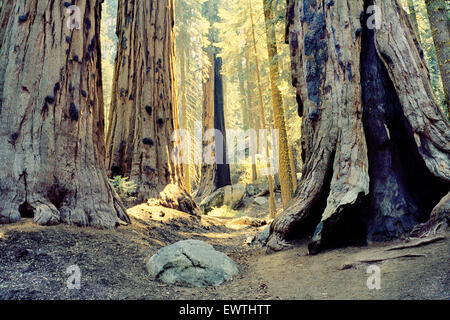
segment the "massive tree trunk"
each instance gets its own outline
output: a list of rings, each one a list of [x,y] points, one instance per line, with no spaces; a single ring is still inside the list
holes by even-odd
[[[279,133],[279,141],[278,154],[280,187],[282,196],[283,208],[287,207],[291,199],[294,192],[291,169],[290,155],[285,121],[282,96],[278,87],[279,73],[278,53],[275,29],[273,22],[273,12],[272,14],[273,3],[268,0],[263,0],[263,4],[265,21],[267,44],[269,63],[270,81],[271,87],[274,122],[275,129],[277,129]]]
[[[309,248],[312,254],[324,248],[368,241],[381,241],[397,237],[410,231],[415,225],[429,219],[431,210],[449,212],[445,201],[440,201],[450,190],[450,126],[433,97],[425,63],[419,54],[411,24],[397,1],[374,0],[329,2],[324,6],[321,0],[290,0],[288,7],[288,27],[293,69],[293,82],[297,90],[300,112],[303,116],[302,131],[302,157],[304,164],[302,180],[290,205],[272,224],[267,250],[280,250],[290,245],[286,240],[313,235]],[[367,14],[370,5],[376,5],[381,11],[380,29],[373,30],[373,17]]]
[[[171,184],[182,186],[181,166],[173,162],[172,154],[176,151],[176,142],[172,140],[172,134],[179,128],[174,75],[175,60],[174,47],[174,25],[173,0],[148,1],[138,0],[132,2],[120,0],[118,12],[117,33],[119,39],[118,50],[115,65],[114,83],[109,121],[110,125],[107,138],[107,156],[106,163],[111,175],[122,175],[128,177],[138,185],[137,196],[138,201],[145,201],[150,198],[156,198],[166,185]]]
[[[441,0],[425,0],[430,23],[431,30],[436,50],[437,60],[442,80],[446,102],[447,112],[450,110],[450,23],[448,7],[448,2]]]
[[[42,225],[61,223],[109,228],[115,227],[121,221],[130,222],[121,203],[109,183],[104,166],[104,124],[101,70],[100,37],[101,1],[86,1],[79,3],[77,8],[72,8],[72,15],[68,14],[69,9],[60,1],[40,0],[7,1],[1,11],[0,74],[0,223],[13,223],[22,217],[34,217],[35,222]],[[78,18],[78,12],[81,19],[79,23],[80,29],[68,28],[76,25],[67,20]]]

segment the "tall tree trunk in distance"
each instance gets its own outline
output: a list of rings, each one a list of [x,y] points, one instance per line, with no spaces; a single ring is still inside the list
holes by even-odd
[[[200,180],[195,195],[196,198],[201,199],[206,197],[216,190],[215,183],[214,184],[216,173],[216,165],[212,163],[208,163],[204,161],[204,153],[208,154],[214,152],[207,148],[213,146],[213,139],[205,140],[205,133],[209,130],[214,129],[214,67],[213,60],[214,58],[212,54],[208,54],[210,64],[207,66],[208,70],[206,79],[204,79],[202,86],[203,95],[202,116],[202,162],[200,172]]]
[[[441,0],[425,0],[432,34],[436,50],[437,60],[443,84],[445,97],[446,100],[447,114],[450,109],[450,21],[448,7],[448,2]]]
[[[287,207],[292,197],[294,190],[291,169],[291,163],[289,155],[289,147],[284,114],[285,110],[284,111],[282,96],[277,84],[279,79],[279,68],[275,28],[273,22],[272,5],[272,1],[263,0],[263,5],[264,11],[268,54],[269,60],[270,78],[272,97],[272,102],[274,118],[274,124],[279,133],[279,145],[278,152],[279,172],[281,192],[282,196],[283,208]]]
[[[242,129],[244,130],[248,130],[249,128],[249,107],[246,100],[245,81],[245,76],[242,59],[239,59],[238,66],[238,75],[240,99],[242,118]]]
[[[291,175],[293,191],[294,193],[298,185],[297,179],[297,175],[295,163],[294,154],[294,148],[292,144],[290,147],[289,145],[289,155],[290,165]]]
[[[180,80],[181,82],[180,87],[181,91],[182,125],[182,129],[187,133],[189,128],[188,124],[187,111],[186,86],[186,60],[185,56],[186,54],[184,46],[184,40],[181,38],[180,43],[182,47],[179,48],[180,70]],[[191,193],[190,171],[190,167],[189,163],[183,163],[183,175],[184,185],[189,193]],[[183,37],[183,33],[181,33],[179,37]]]
[[[69,13],[63,3],[46,0],[22,0],[12,2],[7,1],[1,11],[2,37],[0,46],[0,223],[10,223],[18,221],[21,217],[34,217],[35,222],[42,225],[64,223],[82,226],[92,226],[104,228],[114,228],[121,220],[128,223],[129,219],[119,198],[109,183],[104,166],[105,151],[104,140],[104,125],[100,41],[101,0],[78,3],[81,18],[79,30],[68,28]],[[8,6],[11,11],[6,13]]]
[[[110,125],[107,140],[107,166],[112,175],[122,175],[128,177],[138,185],[137,196],[138,201],[143,202],[151,198],[157,198],[160,192],[170,183],[182,187],[182,177],[181,166],[173,162],[172,153],[176,151],[176,142],[171,139],[175,130],[179,129],[174,70],[175,63],[174,42],[174,14],[173,0],[148,1],[138,0],[132,2],[121,0],[118,9],[117,34],[119,38],[118,51],[115,63],[114,83],[109,121]]]
[[[230,168],[227,159],[227,153],[224,108],[224,98],[223,81],[221,72],[222,64],[222,59],[218,55],[219,49],[213,45],[217,42],[217,31],[215,27],[211,27],[208,36],[211,45],[205,49],[209,56],[212,66],[210,77],[203,87],[204,91],[203,118],[203,134],[207,130],[214,129],[220,131],[222,136],[219,140],[216,135],[214,141],[207,141],[206,146],[210,146],[214,145],[215,164],[212,164],[202,163],[202,175],[198,189],[195,194],[196,198],[205,197],[217,189],[231,184]],[[209,0],[203,4],[203,15],[212,25],[219,20],[218,13],[218,6],[219,2],[215,0]],[[203,152],[208,152],[204,147]],[[211,91],[213,95],[210,97]]]
[[[250,62],[250,58],[249,49],[246,49],[245,56],[246,54],[246,69],[247,91],[247,98],[248,112],[252,115],[249,119],[250,128],[256,130],[260,129],[260,122],[256,108],[253,104],[252,94],[253,92],[253,82],[251,81],[252,77]],[[257,179],[256,155],[255,153],[250,154],[251,159],[252,169],[251,180],[253,184]],[[251,152],[254,148],[250,148]]]
[[[289,245],[288,241],[294,238],[312,236],[309,248],[311,255],[324,248],[352,244],[393,239],[411,231],[419,223],[424,222],[435,212],[443,212],[449,217],[448,193],[450,188],[450,126],[434,99],[425,62],[421,57],[409,19],[397,1],[367,0],[363,3],[338,1],[325,5],[319,0],[304,1],[289,0],[288,27],[293,69],[293,83],[297,90],[300,112],[303,116],[302,137],[303,178],[290,205],[271,225],[271,233],[267,245],[269,251],[282,249]],[[372,4],[378,6],[382,16],[380,29],[369,28],[369,14],[364,14]]]
[[[294,193],[297,188],[298,184],[297,177],[297,173],[295,161],[295,151],[294,144],[289,145],[289,154],[290,166],[292,181],[293,191]],[[288,111],[288,107],[286,103],[284,103],[284,116],[286,120],[286,129],[288,140],[289,142],[289,126],[288,122],[289,116]],[[289,70],[290,68],[289,60],[287,59],[277,59],[277,61],[281,64],[280,67],[283,70]],[[287,99],[283,99],[284,102]]]
[[[259,61],[257,51],[255,31],[254,21],[251,0],[248,0],[249,6],[249,11],[251,22],[251,30],[254,53],[254,55],[256,72],[259,97],[259,106],[260,124],[260,128],[266,129],[266,124],[264,110],[263,98],[260,73],[259,65]],[[275,218],[277,212],[274,191],[274,179],[272,174],[268,173],[267,178],[268,178],[269,196],[269,212],[271,218]],[[266,151],[265,149],[267,160],[270,158],[269,152],[268,145],[266,145]],[[268,168],[270,168],[271,164],[268,164]]]
[[[225,122],[224,107],[224,94],[223,81],[221,73],[222,63],[222,58],[215,56],[214,57],[214,128],[222,133],[223,145],[219,145],[219,140],[216,136],[216,166],[215,185],[217,189],[231,184],[230,168],[227,162],[227,146]],[[221,155],[217,150],[221,148],[223,150]]]

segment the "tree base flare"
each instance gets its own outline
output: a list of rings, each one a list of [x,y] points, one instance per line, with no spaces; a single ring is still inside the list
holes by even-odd
[[[293,77],[303,118],[302,127],[302,140],[303,178],[289,207],[273,221],[267,250],[283,250],[284,242],[297,238],[312,237],[309,247],[310,254],[315,254],[326,248],[364,244],[368,241],[384,241],[405,236],[418,224],[432,218],[424,228],[443,228],[449,222],[443,198],[450,190],[450,126],[433,97],[425,62],[421,56],[412,28],[403,10],[396,1],[369,0],[348,3],[336,2],[325,5],[319,1],[288,0],[288,32],[293,69]],[[370,15],[365,13],[371,5],[377,5],[383,13],[381,29],[368,28]],[[345,20],[347,28],[337,28]]]

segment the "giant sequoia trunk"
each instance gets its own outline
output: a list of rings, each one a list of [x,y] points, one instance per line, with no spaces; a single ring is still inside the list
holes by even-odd
[[[288,0],[288,33],[292,56],[293,82],[297,92],[300,112],[303,116],[302,137],[303,178],[290,205],[272,224],[268,250],[281,250],[290,244],[286,240],[313,235],[309,248],[312,254],[324,248],[374,240],[381,241],[397,237],[410,231],[415,225],[428,219],[433,210],[446,218],[449,214],[449,195],[444,199],[450,188],[450,126],[433,97],[425,63],[421,58],[412,27],[403,10],[396,1],[375,0],[326,2],[315,0]],[[373,30],[373,17],[365,13],[371,5],[377,5],[381,11],[381,28]]]
[[[174,72],[175,61],[174,46],[174,25],[173,0],[148,1],[144,0],[128,1],[120,0],[118,10],[117,33],[119,39],[118,50],[115,65],[114,83],[109,121],[110,125],[107,138],[107,154],[106,163],[111,175],[120,175],[128,177],[138,185],[137,196],[138,201],[145,201],[150,198],[156,198],[166,185],[171,184],[182,185],[181,167],[173,162],[172,156],[176,142],[171,139],[175,130],[179,129]]]
[[[71,17],[63,2],[46,0],[4,1],[0,16],[1,25],[0,42],[0,223],[9,223],[17,221],[22,217],[33,217],[36,223],[46,225],[60,223],[110,228],[116,226],[121,220],[129,222],[122,204],[110,185],[104,167],[104,118],[103,111],[100,46],[99,39],[101,13],[100,0],[83,1],[78,4],[81,20],[79,29],[68,28],[76,25],[67,21],[78,16],[76,10]]]

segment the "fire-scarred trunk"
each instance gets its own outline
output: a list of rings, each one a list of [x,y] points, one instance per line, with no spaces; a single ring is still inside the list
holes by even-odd
[[[174,15],[173,0],[148,1],[138,0],[132,2],[120,0],[118,12],[117,33],[119,38],[118,49],[115,65],[114,82],[109,120],[110,125],[107,138],[107,154],[106,163],[111,175],[120,175],[128,177],[138,185],[137,199],[142,202],[155,197],[169,184],[182,185],[181,166],[173,161],[172,155],[176,152],[176,141],[172,141],[172,136],[175,130],[179,129],[177,105],[176,100],[174,68],[175,64],[174,41]]]
[[[448,214],[448,200],[439,202],[450,190],[450,126],[433,97],[425,63],[421,57],[412,27],[405,13],[396,1],[373,0],[349,1],[290,0],[288,4],[288,33],[292,57],[293,83],[297,90],[300,113],[303,117],[302,130],[302,157],[304,165],[301,182],[290,205],[272,224],[268,246],[269,250],[280,250],[289,245],[286,240],[313,234],[309,253],[317,253],[321,248],[371,240],[380,241],[394,238],[409,232],[415,225],[428,219],[432,210]],[[372,4],[379,10],[380,19],[374,17]]]

